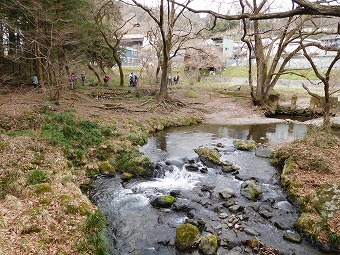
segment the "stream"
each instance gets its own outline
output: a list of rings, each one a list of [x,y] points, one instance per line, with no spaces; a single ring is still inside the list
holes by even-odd
[[[275,248],[287,255],[317,255],[326,254],[308,241],[302,237],[302,243],[296,243],[286,240],[283,236],[287,234],[296,234],[293,225],[298,217],[298,209],[287,200],[287,196],[279,184],[277,171],[266,157],[257,156],[254,151],[238,151],[233,144],[234,139],[252,140],[264,144],[272,144],[285,141],[291,141],[303,137],[309,127],[296,121],[289,123],[259,125],[237,126],[206,125],[202,124],[196,126],[172,128],[158,133],[151,137],[145,146],[140,147],[140,151],[150,158],[155,166],[154,177],[149,179],[134,179],[126,183],[122,182],[118,176],[114,177],[98,176],[94,181],[94,187],[90,194],[93,201],[103,212],[107,220],[106,235],[109,241],[109,252],[113,255],[154,255],[199,254],[198,249],[190,252],[178,252],[175,247],[176,228],[187,220],[201,227],[203,233],[214,233],[220,237],[221,243],[217,253],[221,255],[226,254],[256,254],[256,250],[251,250],[244,245],[244,241],[257,237],[264,244]],[[221,155],[221,160],[227,160],[233,163],[237,170],[233,172],[227,173],[218,168],[205,165],[198,157],[194,150],[201,146],[217,149]],[[262,194],[257,201],[248,200],[240,192],[242,183],[248,180],[255,180],[262,190]],[[150,204],[158,195],[171,195],[177,198],[171,208],[155,208]],[[187,165],[194,165],[198,171],[188,171]]]

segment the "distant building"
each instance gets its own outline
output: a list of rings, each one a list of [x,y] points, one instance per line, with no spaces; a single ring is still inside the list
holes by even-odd
[[[140,65],[140,51],[136,49],[129,47],[124,47],[122,50],[121,58],[122,60],[122,65],[125,66],[136,66]]]
[[[320,37],[320,41],[321,41],[323,45],[333,47],[340,48],[340,34],[331,34],[333,35],[328,35],[321,38]]]
[[[130,47],[139,47],[143,46],[143,44],[145,40],[145,36],[140,34],[127,34],[123,36],[121,41],[123,45]]]

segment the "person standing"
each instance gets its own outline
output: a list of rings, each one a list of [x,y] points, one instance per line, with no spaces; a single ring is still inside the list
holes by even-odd
[[[39,86],[39,82],[37,74],[34,74],[31,78],[33,86],[35,87],[33,88],[37,88]]]
[[[85,72],[84,70],[81,74],[82,86],[85,86],[86,78]]]
[[[104,78],[104,86],[108,86],[108,82],[110,79],[111,78],[107,75],[105,75]]]
[[[76,78],[75,74],[72,72],[70,76],[69,75],[70,89],[73,90],[74,89]]]
[[[137,85],[138,78],[136,74],[133,74],[133,87],[136,87]]]
[[[129,79],[130,87],[133,87],[134,74],[131,72],[129,76]]]
[[[179,80],[180,76],[179,77],[179,73],[178,71],[174,79],[175,84],[179,84]]]

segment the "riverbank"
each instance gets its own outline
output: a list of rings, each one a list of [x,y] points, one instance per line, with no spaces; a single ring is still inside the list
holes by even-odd
[[[0,125],[2,131],[0,139],[1,166],[0,229],[0,254],[29,254],[33,252],[44,254],[81,254],[82,250],[99,248],[88,242],[86,232],[97,234],[101,231],[93,226],[101,221],[100,216],[85,194],[81,193],[80,186],[86,187],[92,174],[100,173],[100,165],[109,159],[112,154],[138,151],[137,145],[146,141],[149,132],[161,130],[169,126],[187,125],[201,121],[200,116],[204,118],[204,122],[210,124],[227,124],[268,123],[269,119],[265,118],[261,110],[253,107],[248,97],[235,97],[221,94],[207,87],[177,85],[170,88],[169,93],[172,100],[159,106],[147,87],[136,91],[130,88],[108,87],[92,87],[78,88],[74,91],[64,90],[58,104],[47,99],[49,94],[42,91],[34,91],[27,86],[20,89],[6,88],[2,89],[0,95],[1,108]],[[64,140],[57,135],[62,132],[73,135]],[[103,126],[109,128],[111,132],[101,128]],[[80,135],[87,139],[77,139]],[[98,238],[97,243],[103,242]],[[90,141],[94,137],[98,138]]]

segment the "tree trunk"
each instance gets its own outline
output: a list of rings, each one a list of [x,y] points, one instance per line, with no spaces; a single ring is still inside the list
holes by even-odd
[[[93,67],[88,63],[87,66],[95,75],[97,78],[98,83],[102,83],[102,80],[99,75]]]
[[[162,73],[161,77],[160,90],[157,99],[158,102],[163,102],[164,100],[168,98],[167,89],[167,85],[168,67],[168,59],[169,58],[165,57],[162,64]]]
[[[34,50],[35,60],[34,58],[35,63],[35,67],[36,73],[38,76],[39,81],[39,85],[43,88],[45,86],[44,82],[43,69],[41,61],[41,56],[39,44],[40,43],[36,42],[34,44]]]
[[[325,130],[329,129],[331,125],[330,120],[330,113],[331,105],[329,89],[329,81],[327,78],[323,80],[324,86],[325,106],[324,104],[323,111],[323,121],[322,128]]]
[[[113,57],[115,60],[117,64],[119,69],[120,81],[120,86],[124,87],[124,74],[122,66],[122,62],[119,56],[119,54],[117,48],[112,48],[113,53]]]

